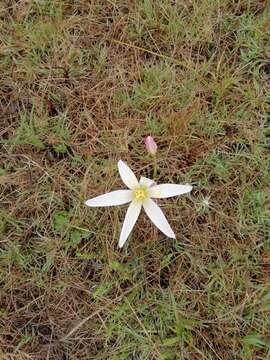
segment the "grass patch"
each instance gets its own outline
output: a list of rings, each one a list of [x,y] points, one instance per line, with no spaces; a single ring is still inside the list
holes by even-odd
[[[0,178],[1,198],[0,223],[0,359],[111,359],[115,360],[234,359],[267,359],[270,355],[270,252],[269,173],[270,169],[269,142],[269,68],[269,2],[256,0],[197,1],[181,2],[140,0],[131,4],[121,1],[94,2],[22,1],[4,1],[0,6],[1,47],[0,52],[0,148]],[[126,160],[138,175],[153,177],[153,162],[145,152],[143,140],[146,135],[153,135],[158,145],[157,182],[193,183],[192,196],[173,199],[161,204],[177,236],[176,240],[167,239],[153,227],[142,214],[123,251],[116,247],[126,207],[88,209],[83,205],[86,199],[122,186],[116,167],[118,159]]]

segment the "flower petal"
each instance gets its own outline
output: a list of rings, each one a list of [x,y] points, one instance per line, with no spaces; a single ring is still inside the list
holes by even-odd
[[[155,181],[154,181],[150,179],[145,177],[141,177],[139,182],[141,186],[142,185],[145,186],[150,187],[154,185],[155,185]]]
[[[150,196],[154,198],[166,198],[175,196],[187,193],[191,191],[193,186],[189,185],[171,184],[161,184],[151,187],[150,192]]]
[[[132,191],[130,190],[116,190],[96,197],[88,200],[85,203],[86,205],[91,207],[108,206],[113,206],[128,203],[132,200]]]
[[[138,182],[136,177],[132,170],[126,165],[126,163],[121,160],[119,160],[118,163],[118,167],[119,173],[124,183],[128,188],[132,189],[137,186],[138,186]]]
[[[122,248],[132,230],[137,220],[141,210],[141,205],[142,204],[133,202],[129,205],[123,224],[119,240],[119,247]]]
[[[149,199],[143,203],[144,211],[145,209],[146,213],[154,224],[156,226],[167,236],[171,238],[175,238],[175,235],[168,222],[159,206],[158,206],[153,200]]]

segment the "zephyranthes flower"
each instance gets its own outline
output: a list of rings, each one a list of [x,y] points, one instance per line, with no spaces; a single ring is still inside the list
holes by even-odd
[[[192,185],[164,184],[156,185],[154,181],[144,177],[141,177],[139,183],[133,171],[121,160],[118,163],[119,172],[123,182],[130,189],[122,190],[118,190],[107,193],[88,200],[84,203],[89,207],[112,206],[130,203],[123,224],[119,240],[119,247],[123,246],[132,230],[140,213],[142,206],[147,214],[152,221],[164,234],[170,238],[175,238],[175,235],[164,215],[160,208],[152,198],[167,198],[187,193],[191,191]]]
[[[147,136],[145,139],[145,144],[146,148],[150,155],[154,156],[156,154],[157,150],[157,145],[155,141],[152,136]]]

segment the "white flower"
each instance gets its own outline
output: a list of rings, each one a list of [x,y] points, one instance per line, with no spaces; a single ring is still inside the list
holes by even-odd
[[[146,213],[155,225],[167,236],[171,238],[175,238],[175,235],[164,215],[160,208],[152,198],[167,198],[187,193],[192,190],[192,185],[164,184],[156,185],[154,181],[144,177],[141,177],[139,183],[133,171],[121,160],[118,163],[118,167],[120,175],[124,183],[129,189],[123,190],[118,190],[95,197],[86,201],[85,204],[90,207],[109,206],[122,205],[120,204],[130,203],[123,224],[119,240],[119,248],[123,247],[137,220],[142,207],[143,207]]]

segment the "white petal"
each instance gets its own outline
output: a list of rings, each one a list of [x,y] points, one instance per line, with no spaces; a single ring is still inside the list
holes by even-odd
[[[192,186],[191,185],[165,184],[161,184],[159,185],[153,186],[150,190],[150,196],[154,198],[166,198],[175,196],[187,193],[191,191],[192,190]]]
[[[167,236],[171,238],[175,238],[175,235],[164,215],[162,211],[158,205],[153,201],[153,200],[149,199],[143,203],[143,206],[147,214],[153,223]]]
[[[141,204],[139,203],[132,202],[129,206],[125,217],[120,236],[119,241],[119,247],[122,248],[132,230],[136,222],[138,217],[141,210]]]
[[[132,191],[130,190],[116,190],[118,191],[113,191],[96,197],[88,200],[85,203],[86,205],[91,207],[108,206],[113,206],[128,203],[132,200]]]
[[[150,179],[145,177],[141,177],[139,182],[141,183],[139,184],[145,186],[150,187],[154,185],[155,185],[155,181],[154,181]]]
[[[132,170],[121,160],[119,160],[118,163],[118,169],[123,182],[128,188],[133,189],[134,187],[138,186],[138,182],[136,177]]]

